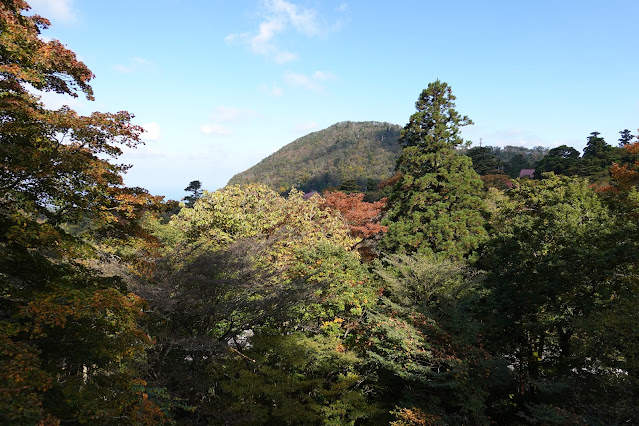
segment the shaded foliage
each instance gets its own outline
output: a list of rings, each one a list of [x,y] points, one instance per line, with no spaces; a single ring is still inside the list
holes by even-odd
[[[559,177],[550,174],[540,183],[521,181],[510,192],[512,201],[503,206],[495,221],[500,223],[493,238],[487,245],[478,265],[489,271],[484,283],[488,296],[485,300],[485,345],[492,353],[507,360],[517,377],[517,385],[511,389],[510,407],[498,414],[508,424],[518,418],[554,423],[568,423],[580,418],[596,424],[614,424],[637,421],[636,400],[636,359],[637,352],[635,330],[625,322],[633,317],[627,313],[637,304],[636,225],[609,208],[584,179]]]
[[[98,424],[157,424],[166,420],[159,406],[150,401],[137,364],[151,340],[138,324],[144,303],[127,290],[121,278],[103,274],[87,265],[99,248],[68,232],[68,226],[82,224],[95,242],[126,242],[132,237],[152,243],[153,238],[140,226],[139,219],[147,212],[155,209],[160,200],[139,188],[128,188],[123,185],[122,174],[129,167],[113,163],[123,148],[138,145],[142,128],[131,123],[132,115],[126,112],[79,115],[67,107],[49,111],[29,90],[33,88],[77,97],[79,93],[94,99],[89,82],[93,76],[89,69],[58,41],[44,41],[39,34],[50,24],[43,17],[23,15],[29,8],[25,1],[3,0],[0,4],[0,337],[3,344],[0,368],[3,372],[0,387],[9,396],[0,400],[0,414],[4,424],[55,424],[62,421]]]

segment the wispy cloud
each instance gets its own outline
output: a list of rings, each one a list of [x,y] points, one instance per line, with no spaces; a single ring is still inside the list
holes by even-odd
[[[73,22],[77,20],[77,16],[74,10],[73,5],[74,0],[30,0],[29,3],[32,8],[32,11],[36,14],[40,14],[46,18],[63,21],[64,22]]]
[[[283,89],[276,84],[272,84],[271,86],[264,85],[260,87],[260,91],[261,91],[276,97],[282,96],[284,92]]]
[[[335,79],[335,76],[331,73],[321,71],[317,71],[311,75],[300,74],[288,70],[284,75],[284,81],[290,85],[303,88],[314,91],[323,91],[324,87],[323,83],[329,80]]]
[[[151,64],[151,62],[141,57],[134,57],[130,59],[130,60],[128,65],[114,65],[114,69],[119,72],[124,73],[132,73],[143,67]]]
[[[54,92],[45,92],[30,88],[30,91],[39,96],[41,101],[47,108],[56,110],[66,105],[74,109],[80,108],[84,104],[84,99],[80,97],[76,98],[63,94],[59,94]]]
[[[240,42],[248,45],[253,53],[262,55],[279,64],[290,62],[298,59],[298,55],[286,49],[280,47],[276,40],[278,36],[284,33],[290,28],[308,37],[313,37],[328,31],[326,27],[320,24],[316,10],[308,8],[303,8],[291,2],[284,0],[263,0],[263,19],[255,33],[247,32],[230,34],[225,37],[226,43]]]

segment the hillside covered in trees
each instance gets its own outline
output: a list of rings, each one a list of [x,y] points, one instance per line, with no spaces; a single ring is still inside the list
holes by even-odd
[[[393,175],[396,161],[400,153],[400,147],[397,142],[402,127],[393,124],[376,122],[353,122],[347,121],[333,125],[326,129],[306,135],[285,146],[256,165],[230,179],[228,185],[254,183],[262,183],[281,193],[285,193],[294,187],[305,192],[315,191],[320,192],[328,188],[340,188],[346,181],[354,189],[365,190],[376,186],[378,182]]]
[[[48,110],[30,88],[92,98],[91,71],[64,45],[38,37],[49,22],[37,16],[24,16],[26,3],[18,0],[0,0],[0,316],[0,424],[15,425],[491,425],[639,425],[639,139],[631,137],[613,151],[593,133],[583,156],[557,153],[570,167],[545,173],[535,179],[513,179],[503,188],[483,182],[472,155],[461,155],[461,128],[473,122],[457,110],[451,86],[437,79],[419,94],[415,111],[394,142],[401,148],[383,199],[367,203],[361,193],[332,192],[308,195],[294,188],[284,196],[263,183],[230,185],[213,192],[202,191],[199,181],[190,182],[186,203],[179,204],[123,184],[125,166],[117,164],[123,147],[136,147],[142,130],[127,112],[80,115],[68,107]],[[391,125],[374,124],[380,131],[394,131]]]

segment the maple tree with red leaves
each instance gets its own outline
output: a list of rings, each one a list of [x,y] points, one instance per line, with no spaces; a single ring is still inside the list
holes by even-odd
[[[363,199],[365,194],[361,193],[352,193],[348,194],[338,191],[326,192],[324,195],[325,205],[339,211],[349,226],[351,235],[356,238],[366,238],[387,230],[387,227],[380,224],[380,216],[382,211],[386,204],[387,199],[385,198],[375,202],[365,202]]]

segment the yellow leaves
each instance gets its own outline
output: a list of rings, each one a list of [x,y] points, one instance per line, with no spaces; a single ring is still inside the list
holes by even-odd
[[[413,407],[409,408],[398,408],[392,413],[399,419],[390,423],[391,426],[424,426],[437,425],[442,423],[441,416],[424,413],[421,409]]]
[[[171,221],[170,226],[182,231],[189,240],[186,245],[216,245],[222,248],[242,239],[257,239],[265,242],[264,252],[259,256],[264,265],[273,270],[287,270],[297,262],[301,251],[327,243],[348,250],[356,241],[349,237],[349,230],[336,212],[324,208],[323,199],[317,195],[308,199],[299,191],[293,190],[286,199],[264,185],[253,184],[245,186],[230,186],[206,195],[196,202],[193,209],[184,209]],[[315,263],[315,267],[321,266],[321,259]]]

